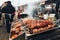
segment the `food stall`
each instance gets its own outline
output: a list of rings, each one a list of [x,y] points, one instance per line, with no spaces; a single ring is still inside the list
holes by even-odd
[[[30,38],[30,39],[32,38],[35,39],[34,37],[36,37],[40,35],[41,36],[41,34],[42,34],[44,33],[46,34],[49,33],[49,30],[51,32],[54,31],[60,27],[58,25],[60,25],[58,24],[59,20],[53,22],[53,21],[50,21],[51,20],[39,19],[37,20],[37,19],[25,18],[25,19],[22,19],[22,20],[20,19],[19,21],[15,21],[15,23],[12,23],[11,34],[10,34],[10,40],[14,39],[14,40],[17,40],[18,38],[21,38],[21,40],[24,38],[26,39],[29,39]],[[44,32],[47,32],[47,33]],[[20,36],[23,35],[23,36]],[[19,23],[19,22],[21,22]],[[21,21],[20,20],[21,20]],[[22,23],[21,23],[22,22]],[[58,25],[57,24],[58,24]],[[14,25],[14,26],[13,25]],[[51,35],[51,34],[50,35]],[[53,35],[53,34],[52,34]],[[22,37],[22,38],[21,37]],[[26,38],[25,37],[26,37]],[[17,39],[16,39],[17,38]]]
[[[24,34],[22,26],[22,22],[19,20],[17,20],[13,22],[11,26],[12,26],[10,36],[10,40],[17,38],[18,36]]]
[[[54,9],[55,6],[55,4],[54,4],[54,7],[52,7],[52,5],[48,4],[48,5],[43,5],[38,3],[39,5],[37,5],[35,3],[36,7],[35,8],[36,8],[37,14],[35,15],[35,17],[32,16],[32,18],[29,16],[24,18],[20,18],[20,19],[16,20],[14,22],[13,21],[11,26],[12,26],[10,33],[11,32],[9,37],[9,40],[54,40],[57,37],[59,38],[59,36],[58,36],[60,32],[59,32],[60,24],[59,23],[60,23],[60,19],[57,20],[55,16],[56,14],[51,12],[52,8]],[[44,6],[44,8],[45,9],[43,13],[42,10],[39,9],[40,6],[42,5],[42,6]],[[22,14],[25,13],[24,11]],[[28,14],[29,12],[26,12]],[[59,32],[58,34],[57,32]],[[48,10],[46,11],[46,10]],[[44,4],[44,3],[43,3]],[[39,9],[39,10],[38,9]],[[33,11],[33,10],[32,10]],[[33,12],[32,12],[33,13]],[[45,13],[46,12],[46,13]],[[21,38],[21,39],[20,39]]]

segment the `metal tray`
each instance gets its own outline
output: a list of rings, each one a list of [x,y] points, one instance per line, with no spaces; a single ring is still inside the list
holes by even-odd
[[[16,38],[12,39],[10,38],[11,34],[12,36],[11,31],[15,29],[17,27],[13,27],[13,26],[16,22],[20,22],[19,23],[23,21],[21,19],[17,19],[19,20],[14,20],[16,21],[12,22],[10,33],[9,38],[9,40],[13,40],[24,34],[24,30],[21,30],[22,33],[17,36]],[[23,27],[22,26],[22,28],[23,28]]]
[[[31,36],[42,33],[52,30],[60,28],[59,25],[59,23],[60,19],[55,21],[54,22],[54,23],[56,26],[50,29],[37,33],[33,34],[28,34],[26,30],[26,26],[24,26],[24,31],[27,37],[28,35],[28,37]],[[58,23],[58,24],[57,25],[57,23]]]
[[[37,33],[33,34],[29,34],[25,31],[26,36],[31,36],[41,33],[46,32],[52,30],[59,28],[60,27],[55,27],[50,29]],[[25,27],[25,29],[26,29],[26,28]]]

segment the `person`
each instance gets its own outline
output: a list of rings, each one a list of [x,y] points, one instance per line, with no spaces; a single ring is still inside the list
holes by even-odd
[[[7,32],[10,33],[10,30],[11,26],[10,22],[14,21],[13,20],[15,10],[16,9],[12,6],[11,1],[8,1],[4,3],[7,5],[5,6],[1,9],[2,14],[3,13],[5,13],[6,25]]]
[[[58,10],[58,19],[60,19],[60,7]]]
[[[57,0],[56,3],[56,11],[57,13],[59,8],[60,2],[60,0]]]
[[[60,3],[60,0],[57,0],[56,3],[56,9],[55,7],[56,11],[56,18],[59,19],[58,16],[58,11]]]
[[[55,14],[56,12],[55,7],[54,9],[54,5],[51,5],[52,8],[50,13],[51,13]]]
[[[18,11],[17,9],[18,15],[18,19],[20,19],[20,13],[22,13],[22,9],[21,11],[20,6],[18,6]]]
[[[0,21],[2,16],[1,13],[1,6],[0,8]]]
[[[33,17],[37,17],[35,16],[38,15],[38,12],[36,7],[33,11]]]
[[[0,7],[0,21],[2,16],[1,9],[6,6],[6,2],[4,2]]]
[[[45,1],[41,2],[33,11],[33,17],[36,17],[36,14],[37,16],[39,12],[45,13]]]

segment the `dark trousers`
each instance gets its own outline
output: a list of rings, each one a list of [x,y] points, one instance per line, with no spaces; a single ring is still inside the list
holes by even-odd
[[[9,20],[6,19],[6,29],[8,33],[10,33],[11,25],[10,23],[9,25]]]
[[[2,14],[0,12],[0,19],[1,21]]]
[[[6,28],[8,33],[10,33],[11,25],[12,24],[8,22],[10,22],[14,21],[13,20],[14,15],[8,16],[10,15],[5,14],[6,24]]]

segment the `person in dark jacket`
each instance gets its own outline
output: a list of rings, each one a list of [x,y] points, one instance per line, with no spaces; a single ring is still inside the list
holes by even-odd
[[[60,9],[59,7],[58,13],[57,17],[58,15],[58,19],[60,19]]]
[[[56,17],[58,20],[58,11],[60,3],[60,0],[57,0],[56,3]]]
[[[1,21],[2,13],[1,9],[5,7],[6,6],[6,2],[4,2],[0,7],[0,19]]]
[[[14,12],[15,10],[15,9],[12,5],[10,1],[5,2],[8,4],[6,6],[2,8],[1,12],[6,13],[10,13],[10,14]]]
[[[1,12],[4,13],[5,13],[6,24],[7,32],[10,33],[10,30],[11,26],[10,22],[14,21],[13,20],[15,9],[12,5],[10,1],[7,1],[6,3],[7,5],[6,6],[2,8]],[[10,14],[10,15],[9,16],[9,14]]]
[[[60,2],[60,0],[57,0],[56,3],[56,11],[57,13],[59,8]]]
[[[0,21],[2,16],[1,13],[1,6],[0,8]]]

